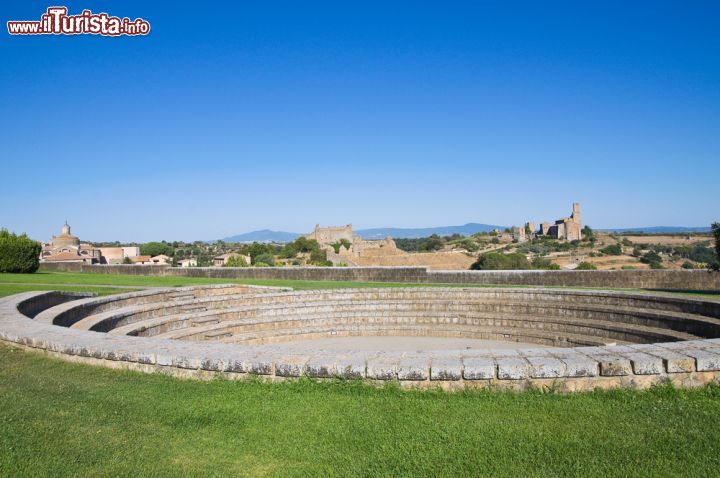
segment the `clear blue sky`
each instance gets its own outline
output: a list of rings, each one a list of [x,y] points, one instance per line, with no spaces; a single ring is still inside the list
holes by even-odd
[[[87,240],[213,239],[261,228],[304,232],[316,225],[354,224],[355,228],[432,226],[480,222],[507,225],[554,219],[569,214],[572,201],[582,202],[585,222],[596,228],[665,225],[705,226],[720,218],[720,4],[716,2],[302,2],[40,2],[2,2],[3,31],[0,42],[0,158],[1,164],[0,225],[45,241],[68,219],[75,233]],[[151,21],[152,33],[148,37],[10,36],[4,27],[7,20],[37,19],[54,3],[67,5],[71,14],[84,9]]]

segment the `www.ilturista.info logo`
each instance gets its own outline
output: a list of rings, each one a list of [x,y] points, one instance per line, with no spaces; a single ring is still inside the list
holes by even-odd
[[[42,35],[53,34],[57,35],[64,34],[70,35],[83,34],[91,34],[108,36],[135,35],[147,35],[150,31],[150,23],[141,18],[133,19],[110,16],[106,13],[93,14],[90,10],[84,10],[78,15],[67,15],[67,7],[61,6],[57,7],[49,7],[46,13],[42,15],[40,21],[7,21],[9,35]]]

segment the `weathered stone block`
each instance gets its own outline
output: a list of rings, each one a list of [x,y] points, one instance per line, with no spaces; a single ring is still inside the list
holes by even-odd
[[[284,358],[275,362],[275,375],[282,377],[300,377],[303,373],[305,369],[305,361],[298,358]]]
[[[631,361],[623,357],[612,355],[600,355],[592,357],[599,362],[600,368],[600,376],[623,376],[632,374],[632,367],[630,362]]]
[[[465,357],[463,360],[463,378],[466,380],[484,380],[496,378],[496,365],[493,359],[489,357]]]
[[[622,355],[631,361],[632,368],[634,373],[640,375],[645,375],[660,374],[664,372],[663,362],[661,358],[650,355],[646,353],[635,352],[633,353],[625,353]]]
[[[260,356],[261,357],[255,357],[249,361],[249,373],[257,375],[272,375],[274,366],[272,359]]]
[[[533,378],[557,378],[565,375],[565,364],[558,359],[550,357],[525,357],[530,364],[529,375]]]
[[[418,381],[427,380],[428,376],[428,359],[420,357],[403,357],[398,364],[397,375],[399,380],[411,380]]]
[[[462,379],[462,361],[460,358],[448,357],[437,357],[432,359],[431,368],[431,380],[437,380],[454,381]]]
[[[529,378],[530,365],[524,358],[506,357],[498,357],[496,359],[498,367],[498,378],[502,380],[517,380]]]
[[[686,355],[680,353],[673,350],[666,349],[662,347],[652,346],[648,347],[644,347],[641,349],[646,353],[660,358],[663,362],[664,368],[667,373],[687,373],[695,371],[695,359]]]
[[[336,367],[336,372],[338,377],[346,379],[363,379],[366,375],[366,362],[364,356],[343,356],[339,358]]]
[[[380,380],[392,380],[398,377],[396,373],[398,360],[381,357],[372,357],[367,359],[367,377],[371,379]]]
[[[599,365],[597,361],[589,357],[578,354],[572,354],[561,358],[565,365],[566,369],[566,377],[593,377],[598,375],[599,371]]]
[[[330,378],[337,375],[333,359],[329,357],[312,357],[305,366],[305,373],[309,376],[315,378]]]
[[[696,363],[696,368],[698,372],[709,371],[715,371],[720,370],[720,355],[706,350],[694,349],[688,349],[681,352],[695,359]]]

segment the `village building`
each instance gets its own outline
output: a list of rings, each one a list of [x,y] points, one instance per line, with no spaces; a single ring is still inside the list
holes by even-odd
[[[138,246],[125,246],[121,247],[99,247],[102,259],[101,263],[108,264],[120,264],[124,263],[125,259],[135,257],[140,255],[140,250]]]
[[[172,258],[164,254],[159,254],[161,255],[153,256],[151,258],[151,263],[155,265],[167,265],[172,263]]]
[[[95,248],[89,244],[82,244],[77,236],[72,235],[70,226],[66,222],[63,226],[60,234],[52,237],[51,241],[42,245],[40,260],[42,262],[69,262],[100,263],[102,259],[100,250]]]
[[[226,265],[230,259],[234,257],[238,257],[242,258],[247,265],[251,265],[251,258],[249,255],[245,255],[233,252],[228,253],[216,256],[213,259],[213,265],[217,267],[221,267]]]
[[[131,257],[130,260],[132,264],[139,265],[151,265],[153,264],[152,259],[152,257],[148,255],[138,255],[140,256]]]
[[[178,262],[178,266],[182,268],[191,267],[197,267],[197,259],[193,258],[186,258],[188,259],[183,259],[179,261]]]
[[[42,262],[80,262],[92,264],[122,264],[126,258],[133,258],[139,256],[139,247],[135,246],[119,247],[96,247],[91,244],[85,243],[81,243],[80,239],[72,234],[70,225],[66,222],[62,228],[60,234],[53,236],[49,242],[42,245],[40,260]]]

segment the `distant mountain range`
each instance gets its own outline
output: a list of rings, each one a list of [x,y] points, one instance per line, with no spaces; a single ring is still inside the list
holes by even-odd
[[[467,236],[480,232],[487,232],[497,229],[504,230],[507,226],[472,223],[468,223],[464,225],[421,228],[374,228],[353,231],[365,239],[372,240],[383,239],[388,236],[395,238],[421,238],[436,234],[440,236],[448,236],[456,233]],[[290,242],[305,233],[297,233],[264,229],[223,238],[223,242],[268,242],[283,243]],[[635,232],[648,234],[675,233],[709,232],[709,227],[654,226],[650,227],[603,229],[598,231],[624,233]]]
[[[227,237],[221,240],[228,243],[237,242],[241,243],[246,242],[269,242],[284,243],[293,241],[302,234],[279,231],[275,231],[267,229],[264,229]]]
[[[421,228],[380,228],[366,229],[354,231],[359,235],[365,239],[372,240],[379,239],[383,239],[388,236],[395,238],[421,238],[436,234],[440,236],[447,236],[455,234],[459,234],[467,236],[480,232],[488,232],[497,229],[503,230],[506,226],[493,225],[474,223],[468,223],[464,225]]]
[[[635,232],[647,234],[687,233],[710,232],[710,227],[691,227],[669,226],[654,226],[650,227],[625,228],[605,229],[599,229],[599,231],[607,232],[626,233]]]
[[[378,228],[355,230],[355,233],[368,240],[383,239],[388,236],[395,238],[418,238],[425,237],[435,234],[442,236],[452,235],[456,233],[464,235],[470,235],[480,232],[487,232],[496,228],[504,230],[505,226],[500,226],[484,224],[468,223],[468,224],[457,226],[449,226],[422,228]],[[221,240],[228,242],[275,242],[280,243],[293,241],[298,237],[305,234],[264,229],[227,237]]]

